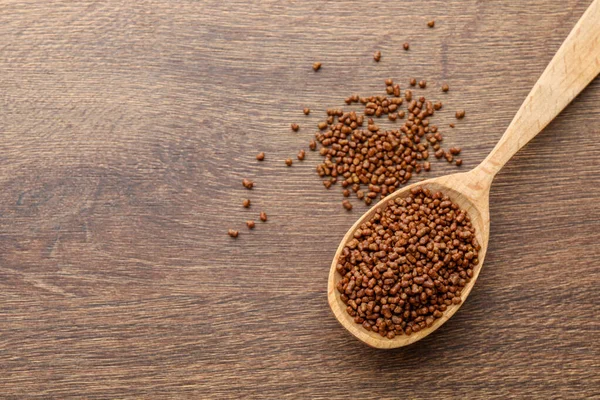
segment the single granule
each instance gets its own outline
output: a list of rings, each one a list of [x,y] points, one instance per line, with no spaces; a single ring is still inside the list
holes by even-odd
[[[408,42],[405,42],[403,45],[404,50],[408,51],[410,46]]]
[[[349,211],[352,210],[352,204],[347,200],[343,200],[342,203],[343,207],[347,210]]]
[[[457,167],[458,166],[461,166],[462,164],[462,159],[456,159],[455,163]]]
[[[244,199],[242,204],[243,204],[244,209],[245,208],[249,208],[251,204],[251,201],[248,199]]]
[[[263,152],[261,152],[257,154],[256,159],[259,161],[263,161],[265,157],[265,153]]]
[[[315,151],[317,147],[317,144],[315,140],[311,140],[309,143],[309,149],[313,151]]]
[[[467,214],[445,194],[418,187],[412,189],[406,197],[388,201],[386,205],[379,208],[370,220],[361,224],[343,250],[337,261],[336,270],[342,277],[336,285],[349,315],[366,330],[377,332],[382,336],[391,339],[400,334],[410,335],[432,325],[450,307],[460,303],[463,289],[473,276],[481,247],[475,237],[475,231]]]
[[[449,91],[449,87],[448,84],[443,84],[441,89],[442,89],[443,92],[447,92]]]
[[[261,211],[260,214],[260,219],[262,222],[266,222],[267,220],[267,214],[263,211]]]
[[[251,180],[244,178],[242,182],[243,186],[248,189],[252,189],[254,184]]]
[[[315,72],[319,70],[320,69],[322,64],[319,62],[315,62],[312,67]]]
[[[374,60],[377,62],[379,62],[381,58],[381,53],[380,51],[376,51],[373,56]]]
[[[457,147],[452,147],[447,150],[453,155],[457,155],[461,152],[461,148]]]
[[[298,160],[302,161],[303,159],[304,161],[305,155],[305,150],[302,149],[298,152],[297,156]]]
[[[237,230],[229,229],[228,231],[228,235],[233,238],[237,238],[239,233]]]
[[[254,229],[255,225],[255,222],[251,220],[248,220],[246,223],[247,227],[250,229]]]
[[[289,158],[285,160],[285,164],[289,167],[292,166],[293,162],[291,158]]]
[[[295,123],[292,123],[291,125],[291,129],[295,132],[297,132],[299,129],[299,125]]]
[[[451,123],[449,125],[450,128],[454,128],[455,126],[455,124]]]
[[[416,86],[417,82],[416,78],[411,78],[409,82],[411,86]]]
[[[456,111],[455,115],[457,119],[461,119],[464,118],[465,114],[465,111],[463,110],[459,110],[457,111]]]
[[[310,114],[310,110],[309,108],[305,108],[304,107],[303,112],[305,115],[309,115]]]
[[[433,28],[435,26],[435,22],[436,21],[432,20],[427,23],[428,27]]]
[[[424,80],[420,80],[422,81],[418,81],[420,82],[418,83],[420,88],[426,88],[426,81]]]

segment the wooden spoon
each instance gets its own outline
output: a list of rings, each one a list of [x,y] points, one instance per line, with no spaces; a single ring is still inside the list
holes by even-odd
[[[425,337],[437,329],[449,319],[462,305],[471,291],[481,270],[487,249],[490,223],[489,208],[489,193],[491,184],[495,175],[513,155],[535,136],[571,102],[600,72],[600,0],[594,0],[570,33],[527,97],[501,139],[485,160],[478,166],[469,172],[450,175],[418,182],[403,188],[386,197],[359,218],[346,234],[338,248],[332,263],[328,281],[328,302],[335,316],[344,327],[360,340],[373,347],[385,349],[401,347],[415,342]],[[422,186],[434,191],[440,191],[447,195],[463,209],[467,211],[476,230],[476,237],[482,247],[479,256],[479,263],[474,271],[474,275],[462,291],[461,304],[449,306],[441,318],[435,320],[433,325],[410,335],[399,335],[392,339],[383,338],[377,333],[366,330],[348,314],[336,286],[341,277],[336,270],[337,260],[347,242],[353,238],[354,231],[364,222],[370,219],[377,210],[398,197],[405,197],[414,186]]]

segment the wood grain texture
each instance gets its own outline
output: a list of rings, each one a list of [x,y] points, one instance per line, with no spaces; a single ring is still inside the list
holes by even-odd
[[[328,265],[343,234],[366,208],[355,200],[352,214],[342,210],[339,188],[327,192],[313,171],[319,157],[312,153],[289,169],[282,162],[307,143],[326,107],[338,107],[349,93],[381,93],[384,79],[426,78],[432,99],[442,81],[450,84],[437,125],[447,126],[457,108],[465,108],[467,117],[443,133],[448,146],[461,145],[465,169],[476,166],[495,145],[529,91],[590,0],[475,1],[351,2],[208,1],[39,1],[7,0],[0,2],[0,340],[0,396],[6,398],[378,398],[599,398],[600,390],[599,260],[600,256],[600,80],[596,80],[556,119],[501,170],[490,192],[491,232],[486,264],[469,299],[451,321],[416,345],[385,352],[366,347],[347,333],[333,317],[326,301]],[[241,208],[244,176],[256,181],[250,210]],[[248,234],[243,222],[262,211],[269,213],[269,221]],[[442,161],[418,180],[456,171]],[[241,229],[237,241],[226,236],[229,227]],[[382,50],[381,63],[372,62],[373,51]],[[267,159],[259,164],[253,156],[265,150]],[[298,134],[289,130],[291,121],[302,125]],[[317,74],[310,67],[315,60],[324,64]],[[434,17],[437,27],[428,29],[425,22]],[[409,53],[400,48],[405,40],[412,44]],[[314,111],[307,117],[301,113],[306,105]]]
[[[482,163],[486,170],[497,173],[508,160],[514,156],[522,147],[543,130],[551,121],[555,119],[566,106],[600,74],[600,0],[593,0],[590,5],[575,25],[537,81],[516,114],[506,131],[492,151]]]

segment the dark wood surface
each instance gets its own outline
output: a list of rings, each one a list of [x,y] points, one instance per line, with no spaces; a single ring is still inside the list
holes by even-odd
[[[351,337],[335,320],[326,303],[326,281],[330,263],[341,236],[366,208],[354,199],[352,213],[342,210],[340,188],[326,191],[313,170],[320,157],[314,153],[287,169],[282,161],[306,146],[327,107],[340,107],[348,94],[381,94],[384,78],[393,77],[405,86],[410,76],[429,80],[428,97],[445,101],[444,109],[436,118],[449,145],[463,146],[464,170],[474,167],[490,151],[558,47],[588,5],[590,0],[353,2],[347,1],[171,1],[49,2],[11,0],[0,2],[0,396],[4,398],[341,398],[600,398],[600,271],[600,82],[598,78],[543,132],[521,151],[496,178],[491,192],[491,241],[484,269],[467,303],[442,329],[413,346],[392,351],[372,350]],[[270,220],[249,233],[243,222],[266,210]],[[456,171],[444,162],[434,162],[432,171],[416,179]],[[453,131],[447,127],[459,107],[468,113]],[[240,185],[244,176],[256,181],[251,194]],[[228,227],[241,230],[237,241],[226,235]],[[241,200],[250,194],[252,208],[242,209]],[[267,153],[263,164],[253,159],[259,150]],[[452,88],[446,96],[438,91],[443,81]],[[380,64],[372,61],[374,50],[383,52]],[[302,125],[298,134],[289,130],[291,121]],[[324,64],[317,74],[310,67],[316,60]],[[400,49],[405,40],[412,44],[409,53]],[[434,30],[425,25],[432,17],[437,21]],[[308,118],[301,113],[304,106],[313,110]]]

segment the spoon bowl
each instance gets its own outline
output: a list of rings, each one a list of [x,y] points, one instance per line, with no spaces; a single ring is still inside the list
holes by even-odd
[[[373,347],[385,349],[401,347],[420,340],[440,327],[459,309],[471,291],[481,270],[487,249],[490,222],[489,213],[489,184],[482,184],[478,178],[482,176],[482,172],[476,169],[465,173],[461,173],[439,177],[415,183],[398,190],[384,198],[359,218],[348,231],[342,240],[333,259],[330,270],[328,284],[328,302],[338,321],[350,332],[360,340]],[[386,206],[388,202],[392,202],[397,198],[402,198],[410,194],[410,190],[419,186],[429,189],[433,192],[440,191],[446,195],[462,209],[466,211],[475,230],[475,236],[481,247],[478,256],[479,262],[473,272],[473,276],[462,290],[461,297],[461,303],[449,306],[442,316],[434,321],[431,326],[409,335],[398,335],[391,339],[383,337],[376,332],[368,331],[359,324],[355,323],[353,318],[346,311],[347,306],[341,299],[340,294],[336,287],[342,277],[336,270],[337,261],[347,243],[353,239],[353,234],[361,224],[370,220],[377,210]]]
[[[507,161],[559,114],[600,72],[600,0],[594,0],[569,34],[528,95],[502,137],[493,150],[481,164],[471,171],[435,178],[409,185],[387,196],[359,218],[346,234],[338,247],[331,266],[328,282],[328,302],[338,321],[353,335],[370,346],[385,349],[401,347],[415,342],[425,337],[443,325],[462,305],[471,291],[481,270],[487,249],[490,225],[489,206],[489,191],[494,177]],[[479,262],[473,272],[473,276],[461,292],[461,303],[449,306],[440,318],[436,319],[432,325],[410,335],[399,335],[389,339],[367,330],[355,322],[347,312],[336,286],[342,278],[336,269],[337,261],[346,244],[351,240],[356,229],[390,201],[406,196],[413,187],[421,186],[432,191],[440,191],[466,211],[475,230],[475,235],[481,247],[478,257]]]

